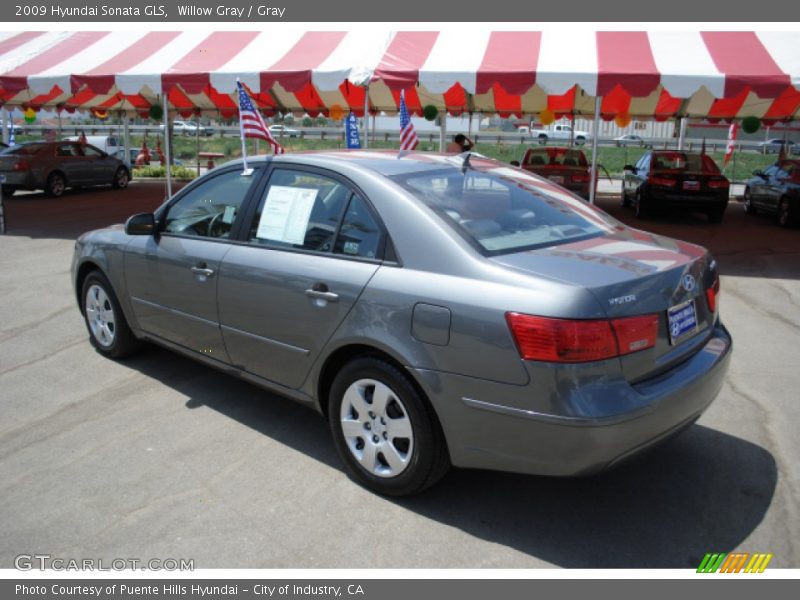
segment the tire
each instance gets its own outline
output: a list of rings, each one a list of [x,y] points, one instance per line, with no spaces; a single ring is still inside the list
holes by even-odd
[[[107,278],[99,271],[94,271],[86,277],[82,287],[81,306],[92,346],[101,354],[109,358],[120,359],[130,355],[139,349],[140,343],[133,334],[126,320],[114,291]]]
[[[63,174],[57,171],[52,173],[48,176],[45,188],[46,194],[53,197],[59,197],[63,195],[66,189],[66,180]]]
[[[14,195],[16,191],[16,188],[10,185],[2,185],[2,193],[3,197],[10,197]]]
[[[794,216],[792,213],[790,201],[788,197],[784,197],[779,200],[777,216],[778,225],[782,227],[790,227],[794,221]]]
[[[430,406],[404,373],[389,363],[377,357],[364,356],[349,363],[338,373],[332,384],[328,401],[328,417],[334,443],[350,477],[372,491],[389,496],[404,496],[418,493],[437,482],[447,471],[450,465],[448,452],[440,426]]]
[[[743,209],[746,214],[751,215],[755,213],[755,209],[752,202],[752,198],[751,193],[748,186],[746,187],[743,195]]]
[[[119,167],[115,173],[112,185],[115,189],[123,189],[127,187],[130,180],[130,174],[125,167]]]
[[[644,219],[647,214],[647,206],[646,206],[642,195],[640,191],[637,191],[634,206],[634,211],[636,219]]]
[[[544,145],[547,144],[548,140],[548,136],[541,133],[538,137],[538,141],[540,145]]]
[[[585,137],[581,136],[577,136],[579,137],[575,138],[575,144],[579,146],[583,146],[586,142],[586,141]]]

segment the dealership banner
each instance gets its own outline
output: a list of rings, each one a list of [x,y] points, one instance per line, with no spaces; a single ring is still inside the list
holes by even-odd
[[[444,0],[437,2],[406,0],[402,2],[376,2],[372,0],[344,0],[337,2],[322,0],[125,0],[106,1],[78,0],[15,1],[0,4],[0,20],[6,25],[19,23],[94,22],[204,22],[211,23],[352,22],[389,21],[396,22],[562,22],[566,20],[605,22],[657,21],[712,22],[724,21],[753,23],[758,17],[778,19],[782,22],[799,21],[800,4],[776,0],[761,0],[755,9],[752,2],[729,0],[724,3],[709,1],[675,0],[665,3],[648,3],[637,0],[571,0],[568,10],[560,2],[520,2],[516,0],[494,0],[489,3],[472,0]],[[464,44],[469,45],[469,39],[465,37]]]
[[[163,600],[226,599],[269,600],[414,600],[440,600],[448,598],[468,600],[542,598],[577,599],[646,598],[650,600],[666,600],[720,597],[730,600],[749,599],[754,597],[785,598],[792,597],[791,587],[796,588],[796,581],[761,577],[717,577],[705,574],[688,579],[574,580],[531,579],[480,580],[464,579],[327,579],[285,580],[255,579],[242,580],[140,579],[32,579],[0,581],[0,597],[4,599],[57,600],[79,600],[93,598],[107,600],[158,598]]]

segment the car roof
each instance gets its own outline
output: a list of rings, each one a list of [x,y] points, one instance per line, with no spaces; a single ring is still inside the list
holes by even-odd
[[[434,171],[449,168],[459,168],[461,159],[456,155],[444,155],[431,153],[413,152],[405,155],[398,160],[398,150],[317,150],[296,152],[274,156],[270,155],[266,156],[248,157],[248,163],[260,163],[270,161],[277,163],[299,163],[324,167],[334,169],[343,162],[356,168],[369,170],[387,177],[425,171]],[[484,166],[488,167],[507,166],[492,159],[473,154],[471,160],[472,166]],[[241,158],[226,164],[242,163]]]

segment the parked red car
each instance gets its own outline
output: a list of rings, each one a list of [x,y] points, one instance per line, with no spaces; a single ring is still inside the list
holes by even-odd
[[[588,200],[591,176],[589,164],[583,151],[574,148],[552,147],[538,147],[536,148],[528,148],[520,166],[524,169],[546,178],[570,191]]]

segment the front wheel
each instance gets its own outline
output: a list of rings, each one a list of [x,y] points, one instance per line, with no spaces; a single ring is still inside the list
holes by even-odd
[[[116,189],[122,189],[127,187],[130,179],[130,175],[127,169],[123,167],[119,167],[115,173],[112,185]]]
[[[66,181],[63,175],[57,171],[49,175],[46,183],[45,192],[52,197],[59,197],[63,195],[66,189]]]
[[[548,140],[548,136],[542,134],[538,136],[538,141],[540,145],[544,145],[546,144]]]
[[[575,138],[575,141],[576,145],[581,146],[585,144],[586,140],[583,136],[578,136],[580,137]]]
[[[780,200],[778,208],[778,212],[777,217],[779,226],[784,227],[789,227],[793,222],[793,216],[789,199],[784,197]]]
[[[82,287],[83,312],[91,343],[99,353],[107,357],[117,359],[130,355],[138,349],[139,343],[131,331],[119,304],[118,300],[107,278],[100,271],[94,271],[87,276]]]
[[[351,477],[372,491],[391,496],[402,496],[417,493],[434,484],[445,474],[449,466],[449,457],[438,421],[426,401],[404,373],[389,363],[379,358],[366,356],[355,360],[346,365],[335,378],[329,396],[328,413],[332,435],[337,450]]]
[[[753,214],[755,211],[752,200],[751,192],[749,188],[745,188],[743,199],[743,207],[745,214]]]

